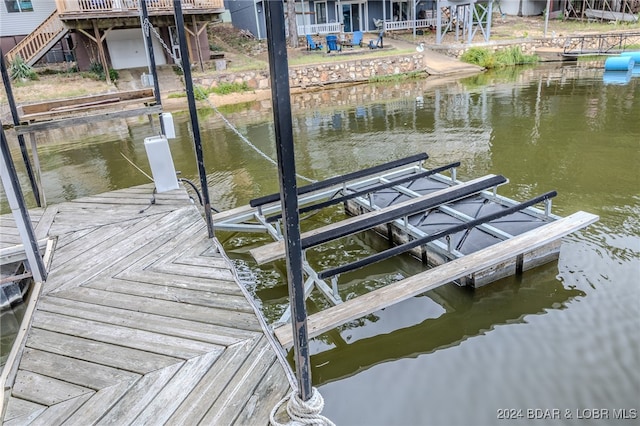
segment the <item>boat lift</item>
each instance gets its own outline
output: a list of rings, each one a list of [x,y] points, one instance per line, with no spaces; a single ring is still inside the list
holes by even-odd
[[[342,203],[350,218],[300,234],[303,253],[304,287],[305,298],[316,288],[332,306],[343,304],[338,291],[338,276],[404,252],[409,252],[436,271],[443,265],[515,239],[521,235],[533,232],[540,235],[539,241],[529,246],[514,247],[508,261],[498,260],[480,268],[471,268],[468,272],[445,281],[476,287],[484,285],[509,275],[517,274],[558,258],[560,238],[598,220],[594,215],[581,216],[562,233],[545,232],[547,226],[562,219],[551,213],[551,201],[557,192],[551,191],[521,203],[497,194],[497,187],[509,182],[504,176],[490,175],[464,182],[456,179],[457,162],[430,169],[424,167],[423,162],[428,159],[428,154],[419,154],[332,178],[298,188],[299,212],[304,213]],[[216,230],[238,232],[267,232],[276,241],[249,251],[259,265],[285,258],[285,243],[282,230],[279,193],[253,199],[248,205],[216,214],[213,218]],[[306,259],[305,252],[325,243],[366,230],[374,230],[397,245],[391,248],[345,265],[339,265],[317,272]],[[273,326],[277,327],[291,319],[288,309]]]

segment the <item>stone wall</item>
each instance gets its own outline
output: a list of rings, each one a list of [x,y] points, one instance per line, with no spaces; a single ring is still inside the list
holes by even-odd
[[[594,38],[590,39],[586,38],[583,45],[579,46],[572,46],[577,41],[571,42],[571,36],[556,36],[553,32],[551,37],[529,38],[505,41],[492,41],[484,43],[475,43],[472,45],[463,44],[455,45],[429,46],[429,48],[452,57],[459,58],[467,50],[472,47],[483,47],[491,50],[495,52],[509,48],[513,46],[520,46],[523,53],[528,54],[535,54],[538,49],[562,49],[566,46],[577,48],[581,46],[584,51],[596,51],[601,47],[611,46],[615,47],[619,45],[621,41],[621,37],[628,36],[628,32],[621,32],[619,33],[610,33],[604,39]],[[634,37],[625,37],[626,43],[628,45],[640,43],[640,36],[637,32],[633,32]]]
[[[382,76],[420,72],[425,72],[423,54],[415,53],[414,54],[398,55],[375,58],[361,58],[345,59],[337,54],[335,62],[331,62],[302,66],[291,66],[289,80],[291,88],[301,88],[348,83],[366,82],[377,76]],[[222,83],[245,83],[252,89],[268,89],[270,85],[268,71],[250,71],[229,73],[221,72],[214,75],[198,78],[194,77],[194,82],[206,88],[215,87]]]

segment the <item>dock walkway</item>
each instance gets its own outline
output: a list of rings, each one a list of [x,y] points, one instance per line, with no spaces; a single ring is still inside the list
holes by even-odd
[[[268,424],[270,411],[290,389],[289,377],[264,333],[261,321],[239,284],[231,263],[221,251],[216,240],[208,239],[204,220],[183,189],[156,195],[156,203],[149,206],[153,185],[145,185],[84,198],[50,207],[36,217],[38,236],[58,237],[49,274],[37,304],[20,362],[5,385],[3,425],[112,424]],[[9,216],[2,217],[2,233],[8,236],[16,233]]]

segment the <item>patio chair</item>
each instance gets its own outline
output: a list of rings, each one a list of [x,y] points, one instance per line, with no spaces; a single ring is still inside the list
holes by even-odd
[[[307,45],[307,50],[320,50],[323,48],[322,44],[318,43],[315,42],[311,36],[312,35],[306,35]]]
[[[375,40],[370,40],[368,44],[368,45],[370,49],[383,48],[383,39],[384,31],[380,31],[379,36],[378,34],[378,39],[374,41]]]
[[[341,50],[341,46],[338,42],[338,37],[335,35],[327,35],[326,38],[327,48],[327,52],[331,54],[331,51],[335,51],[339,52]]]
[[[351,40],[352,41],[345,41],[342,45],[349,47],[358,46],[362,47],[363,41],[363,32],[361,31],[355,31]]]

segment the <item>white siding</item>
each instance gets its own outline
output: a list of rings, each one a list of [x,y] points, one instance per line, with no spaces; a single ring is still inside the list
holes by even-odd
[[[56,9],[55,0],[32,0],[33,12],[8,13],[4,0],[0,0],[0,37],[9,36],[20,35],[24,36],[30,33],[47,18]]]

